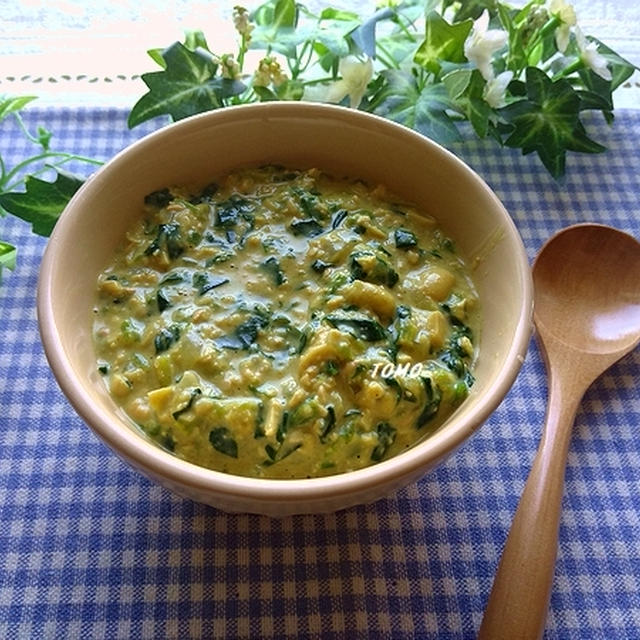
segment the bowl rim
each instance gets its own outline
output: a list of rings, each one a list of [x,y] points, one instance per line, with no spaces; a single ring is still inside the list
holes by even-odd
[[[516,225],[504,206],[486,182],[465,163],[451,152],[417,132],[379,116],[334,105],[285,101],[234,106],[192,116],[165,126],[144,136],[117,153],[93,174],[72,198],[57,223],[44,252],[37,288],[37,311],[39,331],[46,356],[60,387],[80,417],[111,448],[139,468],[179,486],[187,485],[193,490],[237,500],[259,500],[269,502],[315,502],[385,485],[428,469],[434,462],[447,456],[479,428],[499,405],[516,379],[524,360],[532,332],[533,284],[526,251]],[[504,224],[504,234],[517,249],[519,256],[516,275],[522,295],[522,303],[515,330],[503,367],[483,396],[476,398],[473,414],[451,419],[446,426],[409,449],[368,467],[340,474],[311,478],[289,479],[271,479],[240,476],[213,470],[185,461],[162,449],[129,426],[115,414],[95,407],[76,380],[75,372],[58,336],[52,292],[56,255],[64,247],[64,239],[83,200],[106,178],[133,155],[144,154],[163,138],[196,129],[206,123],[210,125],[257,117],[267,118],[303,117],[307,119],[330,117],[363,128],[382,127],[391,134],[405,137],[430,148],[430,152],[447,161],[490,197]]]

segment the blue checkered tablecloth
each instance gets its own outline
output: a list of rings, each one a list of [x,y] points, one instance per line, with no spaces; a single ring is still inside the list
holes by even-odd
[[[250,515],[229,515],[172,495],[130,469],[93,436],[67,403],[48,368],[37,333],[35,299],[39,262],[46,241],[31,234],[26,223],[0,218],[0,237],[20,247],[16,271],[5,271],[0,291],[0,639],[262,638],[321,639],[394,638],[474,639],[503,545],[539,439],[545,409],[546,383],[541,357],[534,343],[514,388],[485,426],[441,467],[418,482],[374,504],[325,515],[272,519]],[[640,639],[640,352],[638,348],[594,384],[580,406],[569,456],[557,567],[545,639]],[[472,139],[454,149],[493,187],[517,223],[531,259],[551,232],[580,221],[603,221],[640,236],[640,111],[620,112],[611,128],[594,116],[589,130],[610,149],[602,156],[570,156],[565,182],[555,183],[534,158]],[[30,109],[25,120],[31,129],[41,123],[54,132],[53,147],[105,159],[158,125],[127,130],[125,111],[104,109]],[[9,165],[26,154],[27,146],[10,119],[0,126],[0,151]]]

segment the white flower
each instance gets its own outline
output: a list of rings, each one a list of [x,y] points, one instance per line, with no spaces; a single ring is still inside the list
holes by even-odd
[[[238,63],[235,59],[233,54],[222,54],[219,59],[219,63],[221,67],[221,73],[223,78],[230,79],[237,79],[240,75],[240,71]]]
[[[549,14],[559,19],[561,23],[557,28],[555,34],[556,45],[559,51],[563,53],[566,49],[569,42],[570,31],[570,27],[576,26],[577,22],[576,18],[576,14],[573,6],[564,0],[549,0],[547,4],[547,9]]]
[[[355,109],[359,106],[366,91],[367,86],[373,75],[373,64],[370,57],[363,61],[352,55],[341,59],[339,65],[339,71],[342,78],[332,84],[329,88],[326,98],[327,102],[337,103],[341,102],[347,95],[350,99],[350,106]]]
[[[503,47],[507,43],[508,35],[505,31],[492,29],[488,31],[489,15],[486,9],[474,23],[473,29],[464,44],[464,53],[468,60],[476,66],[487,81],[491,80],[495,76],[491,64],[491,59],[494,53]]]
[[[612,76],[611,72],[607,66],[607,59],[597,51],[597,45],[593,42],[587,42],[586,38],[578,26],[575,30],[576,41],[582,62],[594,72],[605,80],[611,80]]]
[[[510,83],[513,77],[513,72],[509,71],[506,71],[501,73],[496,77],[488,81],[483,92],[483,99],[493,108],[499,108],[505,105],[505,95],[508,84]]]
[[[259,61],[258,68],[255,73],[252,84],[256,86],[268,87],[272,83],[274,87],[278,87],[288,80],[287,75],[283,72],[279,62],[273,56],[267,56]]]
[[[251,38],[251,33],[254,29],[254,25],[250,23],[249,14],[246,8],[236,5],[233,9],[232,19],[233,19],[234,26],[239,35],[243,36],[248,44]]]

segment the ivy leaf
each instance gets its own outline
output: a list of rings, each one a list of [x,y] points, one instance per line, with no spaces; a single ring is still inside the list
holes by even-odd
[[[17,251],[15,247],[10,244],[0,240],[0,284],[2,280],[2,269],[5,268],[12,270],[15,268]]]
[[[252,21],[259,27],[269,27],[275,32],[283,28],[295,28],[298,20],[298,9],[295,0],[270,0],[257,8],[251,16]]]
[[[0,206],[10,213],[32,224],[32,229],[34,233],[44,236],[49,236],[65,206],[82,184],[83,180],[58,168],[55,182],[45,181],[30,175],[26,177],[25,182],[26,191],[5,193],[0,195]]]
[[[629,79],[633,74],[637,68],[635,65],[623,58],[596,38],[590,37],[589,39],[596,43],[598,52],[608,61],[608,65],[612,73],[611,88],[611,93]]]
[[[251,17],[256,26],[252,33],[249,48],[254,49],[265,49],[269,51],[276,51],[291,58],[295,58],[297,45],[309,39],[311,29],[306,25],[298,28],[298,7],[295,0],[273,0],[263,4],[255,10]]]
[[[396,70],[386,70],[382,72],[387,84],[380,90],[378,103],[374,110],[378,114],[405,125],[438,142],[445,144],[462,140],[459,132],[451,118],[447,115],[446,110],[452,105],[443,84],[427,84],[420,90],[413,75]]]
[[[218,67],[211,53],[201,48],[192,51],[179,42],[175,42],[161,53],[167,68],[161,71],[143,74],[142,79],[150,90],[134,106],[129,115],[128,126],[132,128],[147,120],[160,115],[170,115],[173,120],[178,120],[195,114],[224,106],[224,99],[242,93],[246,87],[240,82],[215,76]]]
[[[440,61],[445,60],[450,62],[461,63],[467,61],[464,52],[464,43],[470,32],[474,22],[470,19],[451,25],[435,11],[431,11],[426,17],[425,38],[415,54],[414,61],[436,75],[441,71]]]
[[[357,28],[360,23],[356,14],[334,10],[325,9],[322,13],[320,19],[316,28],[311,35],[314,42],[314,47],[320,56],[330,54],[338,58],[345,57],[349,52],[349,44],[346,37]]]
[[[486,82],[478,70],[474,69],[472,73],[469,85],[467,90],[466,109],[466,116],[471,123],[476,133],[480,138],[485,138],[490,129],[490,119],[494,112],[490,105],[486,102],[483,96],[484,89]]]
[[[0,122],[12,113],[17,113],[29,103],[36,99],[36,96],[18,96],[16,97],[0,96]]]
[[[460,22],[469,19],[476,20],[486,8],[492,16],[502,5],[495,0],[467,0],[464,2],[459,3],[459,7],[456,12],[453,21],[456,22]]]
[[[501,109],[500,113],[514,128],[505,142],[506,146],[521,148],[524,155],[536,151],[544,165],[555,178],[563,177],[565,168],[566,150],[573,150],[594,153],[603,151],[604,147],[589,139],[579,120],[580,97],[567,80],[561,79],[553,81],[542,71],[534,67],[528,67],[526,71],[527,98],[513,103]]]

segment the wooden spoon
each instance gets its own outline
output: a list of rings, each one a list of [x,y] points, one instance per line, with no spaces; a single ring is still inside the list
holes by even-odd
[[[509,533],[477,640],[538,640],[543,634],[553,579],[566,462],[572,427],[578,407],[586,390],[597,377],[640,342],[640,242],[627,234],[603,225],[583,224],[570,227],[558,233],[545,244],[533,265],[534,295],[534,320],[549,379],[548,409],[542,439]]]

